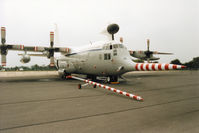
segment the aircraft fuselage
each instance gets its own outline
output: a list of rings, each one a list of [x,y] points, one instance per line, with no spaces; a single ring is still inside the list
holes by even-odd
[[[82,50],[80,51],[70,53],[72,54],[65,55],[60,58],[56,60],[56,67],[60,70],[58,71],[63,71],[63,70],[67,73],[72,73],[83,74],[101,76],[120,75],[129,71],[132,71],[135,63],[132,62],[131,57],[127,49],[123,44],[112,41],[110,42],[106,42],[101,44],[91,45],[89,47]]]

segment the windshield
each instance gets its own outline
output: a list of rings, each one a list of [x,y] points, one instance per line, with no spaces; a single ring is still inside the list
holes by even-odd
[[[124,45],[122,44],[113,44],[113,48],[124,48]]]
[[[108,44],[104,45],[103,49],[108,50],[113,49],[111,48],[116,49],[120,48],[124,48],[126,47],[122,44],[116,44],[110,45],[112,44]]]

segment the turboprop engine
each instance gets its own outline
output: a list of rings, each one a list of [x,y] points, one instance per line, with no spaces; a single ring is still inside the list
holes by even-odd
[[[24,63],[28,63],[30,60],[30,56],[27,54],[23,54],[20,60],[20,62]]]
[[[75,72],[76,70],[73,64],[70,62],[63,61],[57,60],[57,61],[56,65],[59,70],[58,71],[59,76],[66,76],[68,74]]]

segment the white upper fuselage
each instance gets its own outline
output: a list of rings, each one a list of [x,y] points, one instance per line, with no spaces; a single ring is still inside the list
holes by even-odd
[[[98,42],[94,43],[91,45],[86,46],[80,49],[76,49],[76,50],[72,49],[72,51],[70,54],[64,55],[57,59],[55,63],[57,68],[60,70],[64,70],[68,73],[88,74],[93,75],[103,76],[116,75],[120,75],[126,72],[131,71],[132,71],[134,67],[133,67],[135,63],[132,62],[132,58],[129,53],[126,47],[122,44],[118,42],[112,41],[108,41],[104,42]]]

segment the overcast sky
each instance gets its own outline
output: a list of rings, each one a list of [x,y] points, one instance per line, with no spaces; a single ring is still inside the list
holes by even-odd
[[[115,37],[117,41],[121,35],[124,39],[124,43],[129,49],[136,50],[146,50],[146,39],[150,38],[151,42],[150,50],[157,50],[163,52],[172,52],[174,55],[159,56],[161,63],[167,63],[174,59],[178,58],[182,63],[189,61],[194,57],[199,56],[199,0],[0,0],[0,26],[5,26],[7,31],[7,43],[14,43],[26,45],[45,46],[49,46],[49,32],[54,30],[55,24],[56,23],[58,27],[58,38],[55,45],[57,46],[74,47],[79,47],[96,41],[107,40],[106,36],[99,33],[110,23],[117,23],[120,27],[120,31]],[[22,65],[20,62],[20,57],[18,57],[17,52],[9,51],[7,61],[8,66]],[[31,62],[27,64],[29,66],[34,64],[38,64],[40,65],[49,63],[48,59],[40,57],[32,57]]]

